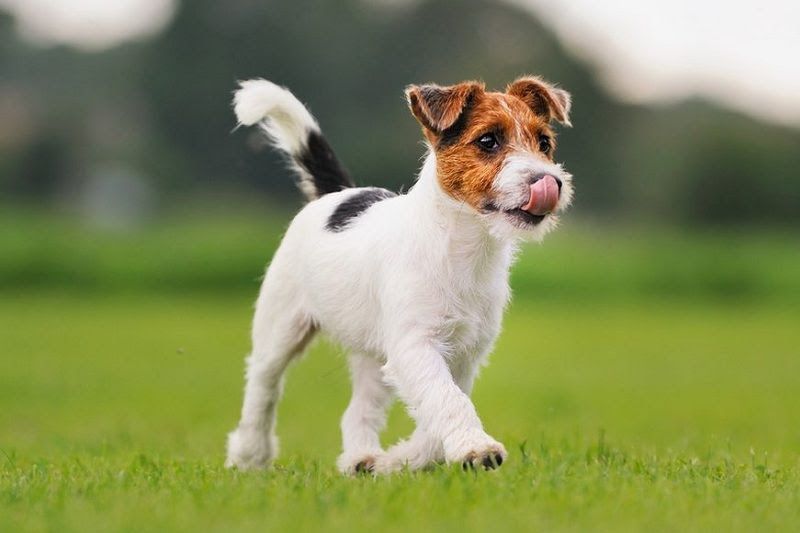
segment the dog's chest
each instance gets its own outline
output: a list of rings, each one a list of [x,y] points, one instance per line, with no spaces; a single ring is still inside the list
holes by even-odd
[[[492,279],[473,279],[456,286],[451,286],[447,299],[443,304],[443,311],[439,329],[441,340],[453,355],[481,356],[493,342],[499,332],[504,308],[508,298],[508,280],[501,277]]]

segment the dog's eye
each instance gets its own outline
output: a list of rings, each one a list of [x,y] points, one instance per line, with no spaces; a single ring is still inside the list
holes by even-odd
[[[548,154],[551,149],[551,142],[550,137],[544,135],[539,137],[538,146],[539,150],[544,154]]]
[[[497,137],[494,133],[485,133],[477,140],[477,144],[483,149],[487,151],[493,151],[497,150],[501,146]]]

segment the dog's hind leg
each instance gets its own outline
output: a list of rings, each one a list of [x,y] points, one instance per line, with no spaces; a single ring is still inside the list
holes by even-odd
[[[282,389],[283,375],[291,360],[300,354],[313,336],[315,329],[312,319],[292,300],[292,295],[284,283],[275,283],[275,277],[271,280],[268,273],[257,304],[253,328],[253,350],[247,360],[246,383],[241,418],[238,427],[228,435],[226,466],[247,469],[264,468],[277,455],[278,443],[275,433],[276,410]]]
[[[372,471],[376,462],[383,453],[379,438],[380,431],[386,426],[386,411],[392,399],[393,393],[383,381],[380,363],[374,357],[356,354],[350,357],[349,362],[352,380],[352,397],[341,421],[343,452],[337,460],[337,465],[340,471],[345,474]]]

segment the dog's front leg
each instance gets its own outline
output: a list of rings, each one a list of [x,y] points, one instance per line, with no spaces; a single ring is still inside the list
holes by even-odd
[[[391,384],[408,407],[410,414],[421,428],[442,442],[445,458],[448,463],[460,463],[469,467],[482,466],[488,469],[498,467],[507,456],[505,448],[485,432],[472,402],[456,383],[442,353],[431,343],[421,342],[390,352],[383,368],[386,381]]]

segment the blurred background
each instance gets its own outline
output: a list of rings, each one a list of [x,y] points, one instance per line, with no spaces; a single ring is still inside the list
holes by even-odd
[[[422,152],[418,127],[406,109],[401,92],[408,83],[434,81],[443,84],[477,78],[498,89],[522,73],[538,73],[573,92],[575,127],[562,132],[558,157],[577,177],[577,200],[567,222],[611,234],[647,227],[689,234],[723,234],[735,239],[762,232],[793,237],[800,217],[800,78],[797,4],[775,0],[745,7],[713,2],[645,2],[635,8],[619,0],[600,7],[586,0],[553,3],[536,0],[493,2],[482,0],[344,0],[335,2],[239,0],[229,2],[160,0],[0,0],[0,201],[6,236],[0,267],[0,288],[17,290],[29,285],[102,285],[131,265],[111,265],[104,271],[80,254],[105,253],[85,241],[110,237],[108,245],[126,256],[134,236],[185,221],[184,232],[204,222],[219,232],[236,217],[241,231],[253,217],[270,217],[279,229],[301,203],[285,167],[254,131],[236,130],[229,102],[237,80],[263,76],[289,87],[317,114],[326,134],[358,182],[399,189],[411,186]],[[224,260],[205,269],[180,253],[164,266],[161,251],[153,251],[153,269],[141,264],[125,283],[174,285],[184,276],[218,286],[252,281],[264,259],[263,246],[254,262],[252,245],[220,253]],[[722,271],[730,270],[729,259],[715,256]],[[215,253],[212,247],[200,247],[199,255]],[[79,234],[65,236],[73,223]]]
[[[96,226],[142,226],[202,198],[229,198],[221,203],[235,210],[241,198],[284,205],[299,198],[282,166],[251,131],[231,133],[234,123],[229,103],[236,80],[264,76],[289,87],[312,108],[344,161],[361,182],[397,188],[411,185],[421,151],[418,129],[401,99],[405,84],[432,81],[445,84],[478,77],[496,89],[523,73],[540,74],[574,93],[574,129],[562,133],[559,156],[574,173],[580,185],[573,217],[592,217],[602,221],[641,220],[685,227],[792,228],[800,219],[800,68],[795,60],[800,49],[797,8],[774,1],[785,13],[766,4],[722,11],[719,4],[682,2],[635,7],[619,1],[601,9],[584,0],[574,0],[557,7],[537,0],[489,1],[349,0],[326,3],[295,1],[128,0],[110,3],[93,0],[1,0],[2,80],[0,87],[0,193],[5,203],[75,215]]]
[[[220,458],[224,432],[236,422],[251,306],[264,266],[301,201],[288,172],[255,131],[236,129],[230,101],[237,80],[262,76],[286,86],[308,104],[355,181],[400,190],[411,186],[423,152],[419,128],[405,107],[403,88],[410,83],[481,79],[498,90],[523,73],[539,74],[573,93],[573,129],[560,129],[558,157],[574,175],[577,195],[561,229],[539,246],[526,246],[513,273],[514,304],[495,360],[476,390],[479,406],[495,413],[496,433],[520,441],[537,436],[541,422],[559,438],[574,429],[592,437],[601,426],[611,438],[681,448],[715,437],[741,451],[755,444],[783,451],[800,449],[798,388],[800,384],[800,61],[800,3],[778,0],[751,2],[536,0],[291,0],[0,0],[0,439],[16,450],[105,449],[148,448]],[[334,457],[337,419],[346,401],[348,379],[341,359],[312,356],[286,394],[285,450]],[[291,422],[293,413],[318,418],[324,437],[304,440],[306,421]],[[539,326],[540,350],[526,346],[526,331]],[[308,396],[319,409],[308,413]]]

